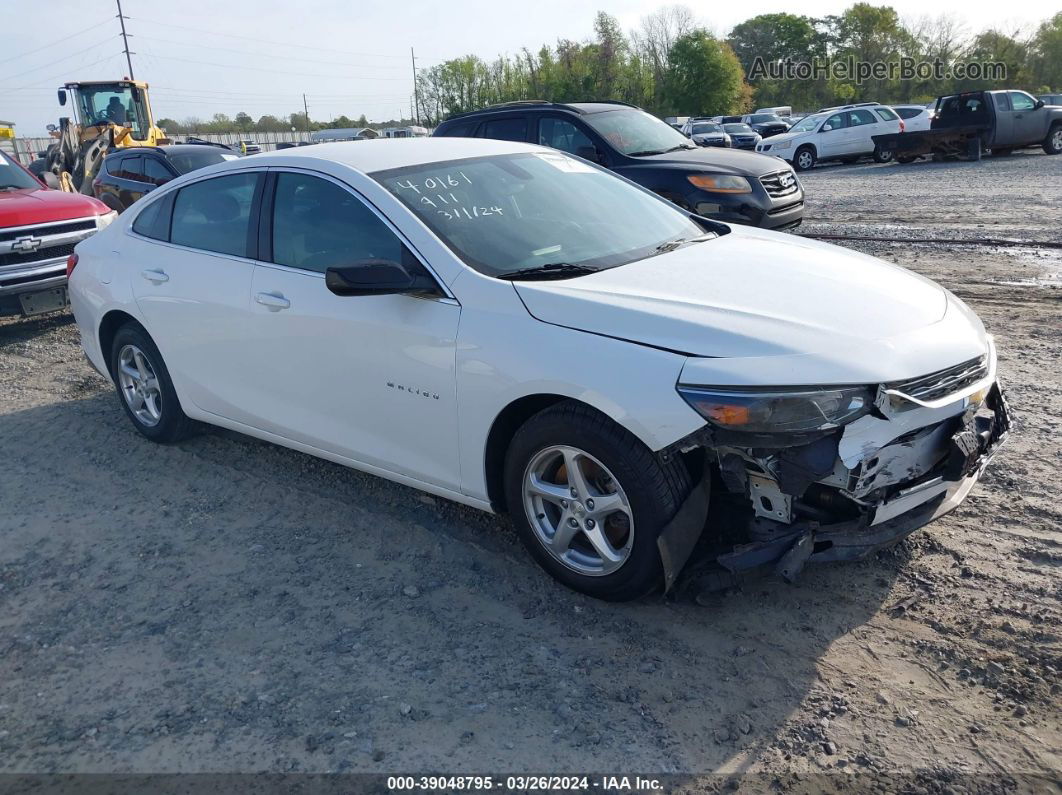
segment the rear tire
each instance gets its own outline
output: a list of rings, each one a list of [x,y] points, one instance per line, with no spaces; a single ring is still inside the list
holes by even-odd
[[[914,155],[896,155],[896,159],[898,163],[903,164],[908,164],[914,162],[918,157]]]
[[[994,149],[991,151],[992,157],[1007,157],[1011,155],[1013,150],[1008,148],[1002,148],[998,149]]]
[[[1062,124],[1055,124],[1050,130],[1047,137],[1044,142],[1043,149],[1045,153],[1055,155],[1062,154]]]
[[[893,158],[893,151],[890,149],[883,149],[880,147],[875,147],[873,154],[873,159],[878,163],[885,163],[890,162]]]
[[[577,591],[608,601],[624,601],[642,597],[661,584],[663,571],[656,540],[691,491],[690,474],[681,460],[663,461],[634,436],[602,414],[581,403],[566,400],[531,417],[515,434],[505,457],[506,500],[519,537],[534,559],[559,582]]]
[[[814,167],[816,160],[815,150],[810,146],[802,146],[794,155],[793,165],[797,171],[807,171]]]
[[[112,343],[109,362],[119,401],[135,428],[146,438],[159,443],[170,443],[182,440],[194,431],[194,423],[183,412],[167,369],[158,348],[144,329],[137,324],[127,323],[117,331]]]

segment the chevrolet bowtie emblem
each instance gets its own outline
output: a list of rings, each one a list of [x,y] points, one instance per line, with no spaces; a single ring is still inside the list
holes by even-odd
[[[16,239],[13,243],[11,247],[13,251],[23,253],[31,253],[37,250],[43,241],[39,238],[28,236]]]

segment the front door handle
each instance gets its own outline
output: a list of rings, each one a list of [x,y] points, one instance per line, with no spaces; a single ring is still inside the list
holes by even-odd
[[[141,274],[143,278],[156,284],[160,284],[169,281],[169,276],[161,270],[146,269],[141,271]]]
[[[256,302],[272,310],[277,311],[282,309],[286,309],[290,307],[290,301],[280,294],[262,292],[255,295]]]

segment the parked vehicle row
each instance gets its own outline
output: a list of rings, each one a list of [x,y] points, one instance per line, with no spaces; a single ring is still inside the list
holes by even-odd
[[[30,316],[61,309],[68,304],[66,284],[67,260],[77,243],[110,224],[117,214],[93,197],[49,189],[44,183],[4,152],[0,150],[0,315],[20,314]]]
[[[172,179],[78,247],[68,266],[73,308],[88,361],[114,383],[118,401],[135,429],[153,442],[176,442],[199,421],[248,434],[489,511],[507,511],[531,556],[559,582],[601,599],[626,600],[673,583],[702,532],[709,534],[720,572],[740,573],[775,563],[790,578],[806,563],[862,559],[951,510],[965,498],[1008,433],[1010,416],[996,381],[996,349],[976,314],[941,287],[902,268],[843,248],[708,219],[609,171],[628,167],[615,153],[688,181],[703,170],[705,153],[756,163],[771,159],[746,153],[698,149],[661,121],[619,105],[492,109],[452,120],[471,137],[334,143],[224,162]],[[608,168],[534,142],[494,140],[481,132],[583,137],[610,163]],[[705,523],[717,499],[732,506],[725,528]],[[735,186],[753,178],[712,172]]]
[[[888,162],[892,157],[892,150],[875,144],[874,135],[903,132],[904,124],[894,110],[884,105],[870,103],[826,109],[806,117],[785,133],[760,142],[756,147],[757,152],[778,157],[792,163],[798,171],[807,171],[818,162],[832,160],[854,162],[862,157],[870,155],[878,162]]]
[[[937,100],[930,128],[919,132],[900,135],[877,134],[875,141],[878,147],[895,151],[898,161],[908,163],[923,155],[979,158],[984,150],[990,150],[993,156],[1005,156],[1019,148],[1039,146],[1048,154],[1062,154],[1062,107],[1049,105],[1024,91],[994,90],[969,92],[941,97]]]
[[[534,143],[564,151],[605,167],[687,210],[716,220],[787,230],[801,224],[804,208],[804,191],[791,168],[772,158],[718,148],[701,148],[661,120],[635,107],[616,102],[560,103],[532,101],[510,103],[456,116],[439,124],[434,136],[484,138]],[[737,149],[749,132],[728,132]]]

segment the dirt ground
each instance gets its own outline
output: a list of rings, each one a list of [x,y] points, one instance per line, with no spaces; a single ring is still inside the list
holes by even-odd
[[[268,771],[684,773],[705,776],[698,785],[717,786],[710,774],[759,772],[774,790],[840,786],[885,791],[986,791],[1057,787],[1062,766],[1062,489],[1062,248],[851,243],[938,280],[972,305],[995,335],[1017,430],[962,508],[866,563],[807,569],[795,586],[770,579],[706,599],[656,597],[625,606],[596,602],[556,586],[525,554],[506,521],[231,432],[211,431],[173,447],[154,446],[134,432],[110,388],[83,360],[70,316],[0,321],[0,772],[203,772]],[[802,233],[1006,238],[1062,242],[1062,158],[1030,153],[975,163],[824,167],[805,176],[810,215]]]

